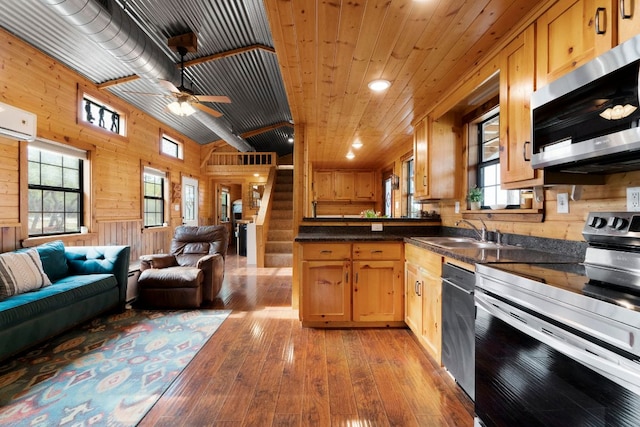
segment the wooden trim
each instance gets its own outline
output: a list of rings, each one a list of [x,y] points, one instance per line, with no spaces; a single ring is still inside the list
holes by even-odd
[[[302,321],[302,326],[304,327],[329,329],[334,328],[407,328],[405,321],[394,321],[388,322],[382,321],[366,322],[344,321],[329,321],[325,322],[319,321]]]
[[[137,75],[132,75],[124,77],[123,77],[110,80],[104,82],[96,85],[97,89],[102,90],[106,89],[110,87],[126,83],[140,79],[141,78]]]
[[[467,219],[495,220],[513,222],[544,222],[544,209],[506,209],[497,211],[487,210],[462,212],[462,218]]]

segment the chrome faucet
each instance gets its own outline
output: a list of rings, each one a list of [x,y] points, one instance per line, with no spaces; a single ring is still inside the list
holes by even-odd
[[[481,218],[478,218],[482,225],[482,229],[479,229],[472,223],[469,220],[465,219],[460,220],[455,222],[455,226],[457,226],[461,223],[463,223],[463,222],[467,224],[474,230],[477,235],[478,239],[482,242],[486,242],[487,230],[486,224],[484,222]]]

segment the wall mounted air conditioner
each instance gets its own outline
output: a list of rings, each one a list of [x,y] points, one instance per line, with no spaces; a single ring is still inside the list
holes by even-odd
[[[0,102],[0,135],[15,139],[29,141],[35,140],[36,132],[37,116],[34,114],[11,106]]]

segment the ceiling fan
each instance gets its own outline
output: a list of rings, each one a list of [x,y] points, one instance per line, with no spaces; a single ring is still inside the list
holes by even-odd
[[[138,93],[136,94],[159,96],[164,96],[173,100],[166,108],[171,112],[180,116],[188,116],[194,113],[197,109],[216,117],[221,117],[223,114],[219,111],[202,104],[202,102],[223,103],[231,103],[230,98],[226,96],[204,95],[195,94],[193,90],[184,86],[184,58],[187,52],[195,52],[197,48],[197,40],[194,33],[190,33],[182,36],[175,37],[169,40],[169,47],[180,55],[180,86],[176,87],[173,83],[167,80],[159,80],[159,84],[171,92],[169,95],[150,93]]]

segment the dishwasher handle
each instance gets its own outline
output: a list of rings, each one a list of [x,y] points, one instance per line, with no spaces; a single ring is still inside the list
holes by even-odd
[[[466,289],[455,283],[446,278],[442,278],[442,283],[445,284],[449,285],[464,293],[468,295],[474,295],[474,290],[472,290]]]

